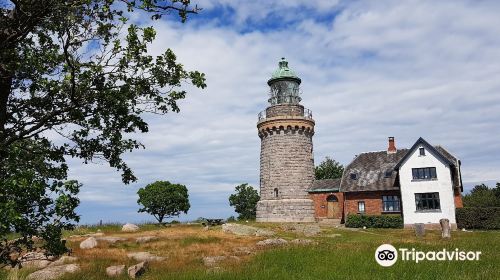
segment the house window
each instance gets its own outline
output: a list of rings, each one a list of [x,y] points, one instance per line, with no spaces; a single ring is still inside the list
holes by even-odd
[[[412,168],[412,173],[414,181],[415,180],[425,180],[436,179],[437,177],[436,172],[436,168],[434,167],[427,167],[425,168]]]
[[[357,174],[355,173],[351,173],[350,176],[351,181],[352,180],[356,180],[357,178]]]
[[[439,195],[438,191],[433,193],[415,193],[416,210],[418,211],[435,210],[440,210],[440,202]]]
[[[365,202],[363,201],[359,201],[358,204],[358,212],[361,213],[365,213]]]
[[[386,170],[385,173],[385,178],[390,178],[392,175],[392,170]]]
[[[274,191],[274,197],[277,198],[278,198],[279,192],[278,188],[275,188]]]
[[[420,149],[419,147],[419,152],[420,156],[425,156],[425,150],[422,146]]]
[[[398,196],[382,196],[383,203],[383,207],[382,211],[385,212],[399,212],[400,210],[400,201]]]

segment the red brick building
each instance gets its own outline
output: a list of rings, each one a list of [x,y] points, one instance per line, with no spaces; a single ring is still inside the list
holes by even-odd
[[[349,164],[345,168],[342,178],[338,179],[317,180],[309,190],[310,195],[314,202],[315,216],[317,220],[331,219],[344,221],[348,214],[384,215],[389,214],[403,215],[406,225],[410,225],[421,220],[433,221],[433,215],[448,218],[454,223],[454,209],[463,207],[461,191],[463,191],[460,173],[460,161],[440,146],[431,146],[421,138],[409,149],[396,149],[393,137],[389,137],[389,148],[383,151],[363,153],[359,155]],[[405,167],[403,177],[406,181],[410,176],[410,183],[405,182],[405,196],[402,196],[400,178],[401,166],[408,163],[409,159],[414,153],[418,154],[420,162],[442,162],[444,172],[438,167],[437,173],[435,167],[421,166],[414,162],[410,163],[416,166]],[[403,214],[403,207],[406,202],[408,208],[416,208],[416,210],[411,210],[406,218]],[[443,184],[443,179],[450,187],[449,191],[439,189]],[[421,191],[408,192],[413,189],[422,187]],[[434,157],[436,161],[428,161]],[[422,170],[422,179],[419,173]]]

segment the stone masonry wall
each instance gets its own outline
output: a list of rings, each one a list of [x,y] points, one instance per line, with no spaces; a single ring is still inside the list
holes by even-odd
[[[278,129],[272,131],[261,139],[261,160],[260,164],[261,168],[261,199],[265,200],[274,199],[302,199],[309,198],[307,191],[312,185],[314,178],[314,163],[312,151],[313,147],[312,140],[312,133],[299,129]],[[278,188],[278,197],[274,197],[274,188]]]
[[[266,118],[268,118],[280,116],[303,116],[304,114],[304,106],[300,105],[284,104],[279,104],[281,105],[276,105],[268,107],[266,110]]]

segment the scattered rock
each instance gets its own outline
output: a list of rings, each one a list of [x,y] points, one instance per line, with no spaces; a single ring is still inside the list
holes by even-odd
[[[86,237],[100,237],[105,235],[105,234],[101,232],[96,232],[98,233],[91,233],[83,235],[81,236]]]
[[[340,234],[328,234],[330,235],[326,235],[326,237],[335,238],[335,237],[339,237],[342,235]]]
[[[111,266],[106,268],[106,274],[111,277],[114,277],[119,276],[123,274],[125,270],[125,265],[118,265],[114,266]]]
[[[157,240],[160,239],[156,236],[144,236],[140,237],[137,237],[136,240],[137,243],[144,243]]]
[[[299,245],[308,245],[315,244],[316,242],[312,240],[308,239],[295,239],[291,241],[291,243]]]
[[[217,273],[223,271],[221,267],[212,267],[208,269],[205,271],[208,273]]]
[[[277,246],[286,245],[288,242],[286,240],[279,238],[276,238],[272,239],[268,239],[260,241],[255,244],[258,246]]]
[[[109,242],[107,243],[113,244],[120,241],[126,241],[127,239],[128,238],[118,237],[113,237],[109,236],[111,237],[100,237],[96,238],[97,240],[102,241]]]
[[[129,267],[127,271],[130,278],[134,279],[145,273],[147,266],[147,262],[142,262],[130,267]]]
[[[21,267],[30,268],[37,268],[39,269],[44,268],[50,265],[54,259],[54,257],[45,255],[43,252],[29,252],[24,255],[20,258],[21,266]]]
[[[140,261],[142,262],[146,261],[148,262],[157,261],[161,261],[167,258],[163,257],[160,257],[152,254],[148,252],[135,252],[133,253],[128,253],[127,256],[136,260],[136,261]]]
[[[226,259],[228,257],[224,256],[207,256],[209,257],[204,257],[203,260],[204,265],[210,267],[214,267],[216,263],[217,263]]]
[[[56,266],[65,264],[70,263],[76,262],[78,259],[77,257],[71,256],[62,256],[62,257],[55,261],[50,264],[50,266]]]
[[[249,247],[238,247],[233,249],[233,253],[236,255],[249,255],[253,253],[253,248]]]
[[[60,277],[64,274],[67,273],[72,273],[76,272],[80,269],[78,265],[76,264],[66,264],[68,265],[50,266],[48,267],[38,271],[32,273],[28,275],[27,280],[49,280],[56,279]]]
[[[236,235],[247,236],[271,236],[275,234],[273,231],[245,225],[230,223],[226,224],[223,224],[222,227],[223,232],[225,232],[232,233]]]
[[[95,248],[98,244],[98,243],[95,237],[90,237],[80,243],[80,248],[83,249],[90,249]]]
[[[136,225],[134,224],[128,223],[122,226],[122,231],[127,232],[135,232],[139,230],[139,227]]]
[[[282,227],[283,229],[288,231],[292,231],[298,234],[302,234],[309,237],[314,236],[320,233],[321,231],[321,227],[317,224],[284,224]]]

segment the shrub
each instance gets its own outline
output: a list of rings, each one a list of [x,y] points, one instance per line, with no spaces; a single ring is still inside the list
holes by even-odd
[[[467,207],[463,208],[456,208],[456,216],[457,224],[458,228],[475,229],[500,229],[500,207],[481,208],[479,207]]]
[[[346,227],[357,228],[365,227],[370,228],[403,228],[403,218],[399,215],[351,215],[353,214],[347,216],[345,224]]]

